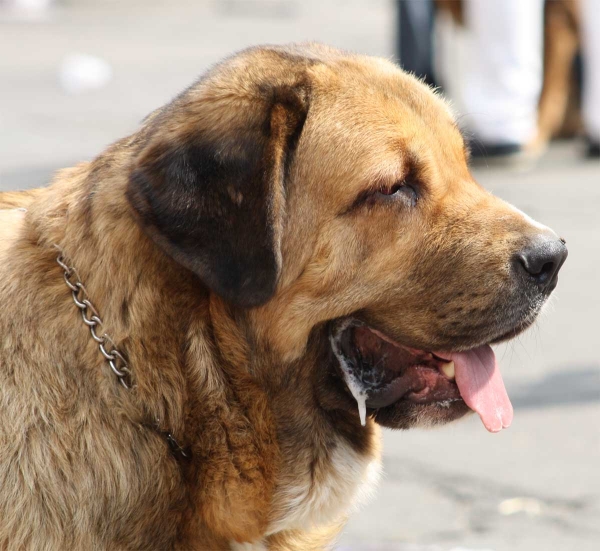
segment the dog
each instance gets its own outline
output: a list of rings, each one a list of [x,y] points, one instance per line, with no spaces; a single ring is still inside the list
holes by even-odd
[[[554,232],[478,186],[469,172],[468,151],[450,108],[433,90],[385,60],[346,53],[320,44],[255,47],[223,61],[166,106],[152,113],[134,134],[115,143],[94,160],[59,172],[49,187],[0,195],[0,549],[199,550],[327,550],[353,509],[375,486],[380,466],[379,426],[402,429],[442,424],[476,411],[490,432],[509,426],[512,410],[489,344],[509,339],[530,326],[555,286],[568,249]]]

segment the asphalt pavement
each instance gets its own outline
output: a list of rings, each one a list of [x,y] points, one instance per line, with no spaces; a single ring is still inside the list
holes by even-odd
[[[337,547],[341,551],[593,551],[600,549],[600,355],[596,346],[600,346],[600,162],[583,160],[581,143],[555,144],[535,168],[521,172],[479,167],[474,173],[481,184],[557,231],[567,242],[570,252],[553,299],[538,323],[525,335],[497,350],[507,388],[516,410],[512,428],[495,435],[488,434],[475,417],[439,429],[384,433],[384,478],[372,501],[352,517]],[[384,0],[227,0],[221,1],[81,0],[63,3],[42,14],[8,12],[0,7],[0,189],[17,189],[45,185],[55,170],[92,157],[113,141],[134,130],[144,116],[176,94],[221,57],[250,44],[318,40],[355,51],[390,57],[393,49],[393,2]],[[93,57],[110,69],[98,88],[78,93],[67,93],[63,78],[75,53]]]

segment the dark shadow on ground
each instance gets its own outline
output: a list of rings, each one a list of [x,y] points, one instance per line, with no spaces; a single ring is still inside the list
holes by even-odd
[[[517,409],[537,408],[600,402],[600,365],[591,365],[573,368],[569,367],[562,371],[549,374],[541,380],[512,391],[510,395],[513,406]]]

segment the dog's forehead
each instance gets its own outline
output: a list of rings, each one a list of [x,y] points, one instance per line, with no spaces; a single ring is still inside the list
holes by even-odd
[[[451,125],[455,124],[455,117],[448,103],[430,87],[413,76],[403,71],[393,63],[380,58],[361,56],[339,58],[332,62],[312,66],[307,70],[311,74],[316,100],[319,95],[335,99],[336,107],[345,108],[351,117],[353,107],[359,110],[359,115],[373,117],[418,117],[429,122],[445,123]]]
[[[427,86],[385,60],[358,57],[338,60],[334,63],[314,66],[310,70],[313,75],[313,91],[304,144],[310,151],[309,159],[319,156],[323,161],[312,168],[326,177],[343,178],[347,186],[360,187],[373,181],[392,182],[403,177],[409,164],[417,162],[420,166],[433,168],[459,164],[466,168],[463,140],[448,105]]]

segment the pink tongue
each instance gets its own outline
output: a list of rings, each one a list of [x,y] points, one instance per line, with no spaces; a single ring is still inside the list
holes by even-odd
[[[513,409],[505,388],[493,351],[490,346],[485,345],[467,352],[449,353],[443,353],[439,356],[455,363],[455,379],[461,395],[466,404],[479,415],[486,429],[491,432],[498,432],[503,428],[508,428],[512,422],[513,414]]]

